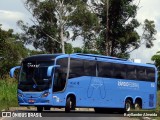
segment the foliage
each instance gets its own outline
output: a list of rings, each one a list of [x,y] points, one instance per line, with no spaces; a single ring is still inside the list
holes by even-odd
[[[27,55],[27,52],[23,45],[23,43],[18,40],[18,36],[17,34],[13,34],[13,30],[9,29],[8,31],[2,30],[0,26],[0,70],[1,70],[0,74],[0,78],[2,78],[6,77],[6,76],[9,72],[10,68],[20,63],[20,60]]]
[[[73,49],[74,53],[82,53],[84,51],[79,47],[74,47]]]
[[[73,5],[74,1],[70,0],[66,2],[67,1],[61,0],[47,0],[43,1],[33,0],[26,0],[24,4],[25,4],[26,9],[31,13],[34,19],[32,19],[32,21],[34,25],[29,26],[28,24],[24,24],[22,20],[18,21],[18,24],[24,32],[24,33],[21,34],[21,37],[27,45],[28,44],[33,43],[33,46],[37,49],[39,49],[48,53],[56,53],[61,52],[65,53],[64,46],[69,37],[68,27],[69,17],[72,13],[75,7]]]
[[[135,29],[139,27],[141,25],[135,18],[137,13],[138,7],[138,5],[133,4],[133,0],[99,0],[101,1],[92,0],[90,7],[91,7],[93,12],[97,15],[100,24],[99,31],[97,34],[96,43],[97,50],[102,54],[113,56],[124,57],[129,57],[129,53],[134,50],[141,46],[142,42],[146,42],[146,47],[152,47],[153,45],[154,36],[156,33],[154,22],[154,21],[145,20],[143,27],[144,32],[141,36],[137,33]]]
[[[154,21],[151,21],[147,19],[143,23],[137,22],[136,15],[139,8],[134,2],[134,0],[98,0],[100,1],[94,0],[75,0],[77,1],[71,0],[66,1],[64,0],[47,0],[43,1],[33,0],[26,0],[25,5],[26,9],[33,15],[33,20],[34,25],[30,26],[27,23],[26,25],[21,21],[18,22],[19,26],[24,30],[24,34],[21,36],[26,43],[33,43],[34,47],[48,53],[54,53],[65,52],[64,48],[68,48],[65,47],[67,40],[76,40],[79,36],[81,40],[82,39],[84,44],[83,49],[89,51],[97,51],[97,53],[102,54],[126,58],[129,58],[129,53],[138,48],[143,44],[145,44],[147,48],[153,47],[153,40],[155,40],[155,35],[156,33]],[[142,35],[138,34],[136,29],[142,25],[143,31]]]
[[[99,22],[98,18],[96,14],[90,11],[88,4],[86,1],[82,2],[78,1],[80,2],[76,1],[77,7],[73,13],[70,17],[69,19],[70,19],[69,25],[71,28],[73,32],[72,40],[76,40],[78,38],[76,37],[81,37],[82,41],[83,39],[84,45],[84,49],[91,49],[95,47],[96,45],[94,40],[95,40],[97,33],[99,29]]]
[[[70,54],[73,53],[73,48],[71,44],[69,43],[65,43],[65,48],[66,54]]]
[[[40,54],[47,54],[43,51],[39,51],[33,50],[28,50],[28,56],[30,56]]]
[[[0,98],[0,104],[1,102],[0,106],[0,110],[8,108],[12,106],[12,107],[17,106],[18,106],[17,96],[16,92],[17,94],[17,83],[14,79],[14,82],[12,78],[12,80],[8,79],[9,80],[4,79],[6,80],[0,80],[0,89],[1,93]]]
[[[158,70],[158,88],[160,91],[160,51],[159,51],[154,55],[152,56],[151,60],[154,61],[156,66],[157,66]]]

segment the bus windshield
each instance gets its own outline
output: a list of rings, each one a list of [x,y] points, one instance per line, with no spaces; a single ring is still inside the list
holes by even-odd
[[[53,65],[53,61],[24,61],[22,64],[22,68],[20,73],[19,82],[19,86],[17,87],[23,91],[42,91],[48,89],[51,85],[51,77],[49,77],[47,76],[47,72],[48,66]]]

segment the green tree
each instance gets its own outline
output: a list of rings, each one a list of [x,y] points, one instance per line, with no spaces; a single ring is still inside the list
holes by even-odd
[[[107,55],[120,57],[124,57],[128,58],[130,53],[134,50],[138,48],[143,44],[145,44],[147,48],[153,47],[153,40],[155,40],[154,36],[156,33],[154,21],[150,21],[146,19],[143,24],[139,23],[136,18],[137,11],[139,7],[132,2],[135,0],[98,0],[100,1],[94,0],[75,0],[77,1],[71,0],[66,1],[64,0],[47,0],[43,1],[35,0],[26,0],[25,5],[28,11],[30,11],[33,16],[34,20],[32,20],[34,24],[33,26],[26,25],[20,20],[19,24],[25,32],[22,37],[25,40],[29,43],[33,43],[34,47],[43,50],[41,51],[46,51],[50,53],[60,52],[64,52],[65,44],[67,46],[66,41],[70,39],[73,40],[79,39],[77,37],[83,40],[84,44],[83,49],[89,51],[89,50],[94,51],[98,51],[98,53]],[[139,35],[135,29],[143,25],[143,34]],[[73,36],[70,35],[73,34]]]
[[[151,60],[154,61],[156,66],[157,66],[158,70],[158,87],[160,90],[160,70],[159,72],[160,68],[160,51],[159,51],[154,55],[152,56]]]
[[[83,39],[84,44],[84,48],[86,49],[90,49],[94,48],[95,44],[94,40],[95,40],[97,34],[95,33],[97,33],[99,29],[98,30],[99,26],[99,21],[97,15],[90,10],[88,5],[87,0],[83,2],[79,1],[79,3],[77,0],[77,7],[70,18],[70,22],[69,24],[72,29],[73,33],[74,33],[72,39],[72,40],[76,40],[78,38],[76,37],[81,37],[82,41]]]
[[[141,46],[141,45],[145,43],[147,48],[149,48],[153,46],[153,40],[155,40],[154,36],[156,33],[155,26],[153,21],[146,20],[145,19],[144,24],[140,24],[136,19],[137,9],[138,11],[138,6],[133,3],[134,0],[102,0],[98,1],[96,0],[92,0],[90,5],[87,6],[91,6],[89,10],[97,15],[99,22],[99,28],[97,32],[96,30],[96,45],[95,43],[95,42],[91,42],[97,46],[96,47],[97,50],[102,54],[113,56],[124,57],[129,57],[129,53],[134,50]],[[142,35],[139,35],[135,29],[139,27],[141,25],[143,25],[143,31],[144,31]]]
[[[84,51],[79,47],[74,47],[73,50],[74,53],[82,53]]]
[[[2,78],[7,77],[5,76],[9,74],[8,73],[11,67],[15,66],[20,63],[21,59],[25,57],[26,55],[27,57],[27,52],[24,46],[23,47],[23,43],[18,39],[18,35],[17,34],[13,34],[13,30],[11,29],[10,29],[7,31],[2,29],[0,24],[0,70],[1,70],[0,74],[0,78]]]
[[[21,37],[24,39],[25,43],[33,43],[33,46],[37,49],[39,48],[40,50],[45,51],[49,53],[55,53],[60,52],[65,53],[65,44],[67,45],[66,41],[67,42],[70,39],[69,24],[68,24],[70,21],[69,17],[71,16],[76,7],[77,6],[73,6],[76,5],[74,0],[67,0],[69,1],[61,0],[47,0],[43,1],[35,0],[26,0],[24,4],[25,4],[26,9],[32,14],[34,19],[32,19],[32,21],[34,25],[30,26],[28,24],[24,24],[23,21],[18,21],[18,24],[24,32]]]
[[[73,48],[71,44],[69,43],[65,43],[65,50],[67,54],[69,54],[73,53]]]

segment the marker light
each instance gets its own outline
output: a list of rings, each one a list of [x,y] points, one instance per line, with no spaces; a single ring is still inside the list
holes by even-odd
[[[46,93],[43,93],[41,97],[44,98],[42,97],[46,97],[51,93],[48,92],[44,92]]]

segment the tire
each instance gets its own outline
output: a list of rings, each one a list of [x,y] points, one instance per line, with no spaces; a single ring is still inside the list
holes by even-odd
[[[94,108],[95,112],[98,113],[106,113],[106,109],[104,108]]]
[[[126,112],[132,111],[131,110],[133,107],[132,102],[130,100],[126,100],[125,103],[125,108],[124,108]]]
[[[75,110],[76,106],[76,103],[74,99],[72,97],[71,102],[71,110]]]
[[[94,108],[95,113],[101,113],[101,109],[99,108]]]
[[[137,101],[138,102],[135,102],[134,106],[135,110],[141,110],[142,108],[142,104],[141,103]]]
[[[43,107],[37,107],[37,111],[40,112],[44,111],[43,110]]]
[[[65,112],[68,113],[70,112],[71,108],[71,100],[69,96],[66,101]]]
[[[50,110],[50,107],[44,107],[44,110]]]

